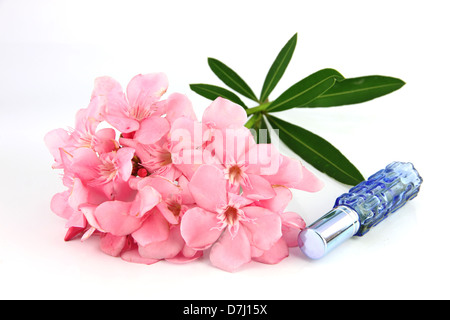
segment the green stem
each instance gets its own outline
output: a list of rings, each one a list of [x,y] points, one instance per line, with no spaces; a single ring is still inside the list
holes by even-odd
[[[265,103],[264,103],[256,107],[246,109],[247,116],[248,115],[249,115],[260,112],[264,112],[268,107],[271,103],[269,102]]]

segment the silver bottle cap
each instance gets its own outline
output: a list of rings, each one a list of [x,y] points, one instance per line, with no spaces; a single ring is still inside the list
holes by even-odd
[[[338,206],[320,218],[307,228],[300,232],[298,238],[299,247],[306,256],[312,259],[319,259],[343,242],[356,234],[360,226],[358,214],[352,209],[346,206]]]

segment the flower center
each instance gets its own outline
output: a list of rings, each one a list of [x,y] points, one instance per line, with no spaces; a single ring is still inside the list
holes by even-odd
[[[78,147],[80,147],[91,148],[93,143],[93,139],[92,135],[91,135],[87,133],[86,135],[80,135],[77,141],[78,145],[77,143]]]
[[[100,182],[105,183],[112,181],[118,173],[118,169],[112,160],[108,159],[105,159],[101,165],[99,165],[99,173],[100,177],[99,178]]]
[[[157,170],[168,165],[172,164],[172,156],[171,152],[167,149],[163,147],[156,145],[147,145],[145,147],[149,157],[141,164],[145,167],[151,172],[155,172]]]
[[[248,221],[248,219],[245,215],[244,211],[239,208],[239,205],[235,205],[231,203],[221,208],[216,209],[218,213],[217,218],[222,224],[217,228],[221,230],[227,228],[230,233],[232,238],[235,237],[239,229],[240,221]]]
[[[229,180],[230,185],[235,186],[242,185],[246,186],[250,186],[250,182],[248,176],[245,172],[245,166],[241,164],[235,164],[227,166],[224,170],[225,178]]]
[[[161,166],[164,166],[172,163],[172,157],[170,152],[169,151],[165,151],[165,152],[160,153],[159,158],[160,158],[160,162]]]
[[[235,182],[239,182],[241,175],[242,170],[241,169],[238,165],[234,165],[229,168],[228,169],[228,175],[230,182],[230,183],[234,184]]]
[[[167,202],[167,208],[173,213],[175,217],[178,217],[180,215],[182,207],[180,202],[179,202],[175,200],[170,200],[168,201]]]
[[[137,121],[141,121],[146,118],[148,118],[152,113],[152,112],[151,108],[142,107],[138,105],[139,106],[132,107],[129,112],[129,116],[137,120]]]
[[[225,211],[224,214],[224,218],[227,224],[232,226],[233,225],[238,221],[239,217],[239,213],[237,208],[230,206],[228,206]]]
[[[229,203],[229,204],[221,208],[217,209],[218,214],[218,218],[222,223],[222,227],[229,226],[231,227],[237,224],[240,220],[244,219],[245,221],[245,215],[243,211],[239,208],[239,205],[235,205],[231,203]]]

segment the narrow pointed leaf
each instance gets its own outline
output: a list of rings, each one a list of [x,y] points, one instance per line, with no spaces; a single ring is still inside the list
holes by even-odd
[[[272,127],[279,130],[280,139],[291,149],[304,160],[314,166],[315,168],[340,182],[351,185],[355,185],[364,180],[364,178],[357,168],[337,149],[327,141],[319,136],[307,130],[277,118],[272,116],[267,116],[268,120]]]
[[[191,90],[204,97],[211,100],[215,100],[218,97],[222,97],[242,106],[245,110],[247,107],[237,95],[227,89],[212,85],[206,84],[190,84]]]
[[[309,103],[327,91],[335,84],[336,80],[341,80],[345,78],[340,73],[333,69],[322,69],[312,74],[293,85],[271,103],[271,105],[267,108],[267,112],[277,112],[297,107],[300,107]]]
[[[239,93],[254,101],[259,102],[257,98],[251,89],[241,77],[234,71],[223,63],[216,59],[212,58],[208,58],[208,63],[212,71],[227,85]]]
[[[297,34],[295,34],[285,45],[279,53],[268,72],[264,82],[263,87],[261,92],[260,101],[265,101],[273,90],[283,75],[291,59],[295,49],[297,41]]]
[[[390,93],[399,89],[406,83],[401,80],[396,78],[374,75],[355,78],[349,78],[341,81],[337,81],[333,87],[323,94],[311,102],[300,107],[307,107],[311,108],[318,107],[329,107],[347,105],[365,102]]]

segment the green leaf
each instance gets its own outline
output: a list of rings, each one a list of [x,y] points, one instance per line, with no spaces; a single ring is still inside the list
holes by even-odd
[[[312,74],[293,85],[277,98],[271,104],[267,109],[267,112],[278,112],[296,107],[300,107],[309,103],[327,91],[335,84],[336,80],[340,80],[345,78],[340,73],[333,69],[322,69]]]
[[[208,63],[212,71],[227,85],[239,93],[254,101],[259,102],[257,98],[251,89],[241,77],[235,72],[230,68],[218,60],[213,58],[208,58]]]
[[[263,87],[261,92],[260,101],[265,101],[273,90],[283,75],[291,59],[295,49],[297,41],[297,34],[295,34],[285,45],[279,53],[268,72],[264,82]]]
[[[364,102],[390,93],[402,87],[406,83],[399,79],[390,77],[374,75],[355,78],[349,78],[341,81],[337,81],[333,87],[319,97],[307,104],[302,106],[311,108],[320,107],[329,107],[354,104]]]
[[[320,171],[343,183],[351,185],[355,185],[364,180],[364,178],[357,168],[337,149],[327,141],[315,134],[307,130],[272,116],[267,116],[269,122],[274,129],[279,129],[279,135],[281,140],[300,157]]]
[[[218,97],[222,97],[242,106],[245,110],[247,107],[237,95],[227,89],[212,85],[206,84],[190,84],[191,90],[204,97],[211,100],[215,100]]]

